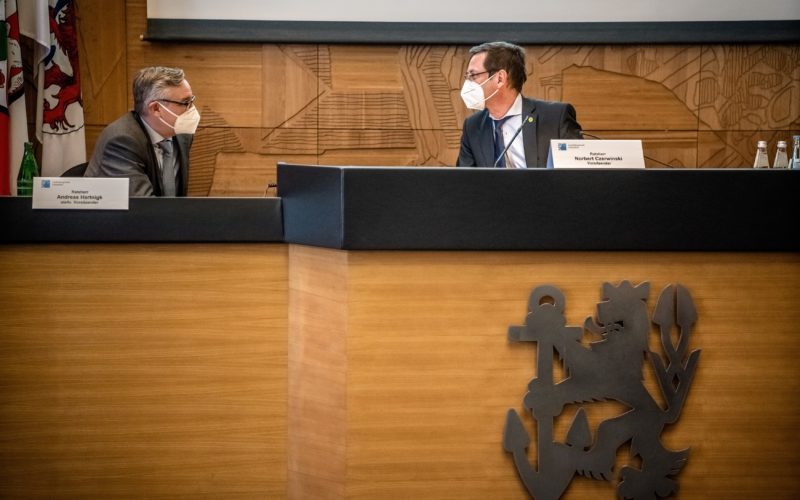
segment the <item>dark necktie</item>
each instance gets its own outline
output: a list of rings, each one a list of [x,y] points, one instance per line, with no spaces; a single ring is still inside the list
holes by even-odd
[[[161,171],[162,175],[162,196],[176,196],[176,166],[177,164],[174,152],[174,145],[172,139],[166,139],[158,143],[162,151],[162,167]]]
[[[505,147],[503,135],[502,126],[512,116],[507,116],[498,120],[493,119],[494,127],[494,160],[497,161],[496,168],[505,168],[506,166],[504,151]]]

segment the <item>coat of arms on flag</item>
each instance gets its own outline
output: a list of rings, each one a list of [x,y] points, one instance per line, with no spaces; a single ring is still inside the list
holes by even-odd
[[[45,69],[44,81],[43,110],[42,120],[45,133],[68,133],[83,126],[83,119],[78,57],[77,34],[73,1],[61,1],[55,2],[51,0],[49,10],[50,40],[50,50],[43,61]]]
[[[57,176],[78,163],[84,162],[86,158],[83,109],[81,98],[75,0],[33,0],[25,7],[21,21],[22,32],[36,41],[38,46],[36,61],[38,65],[37,136],[43,145],[42,160],[42,176]]]
[[[42,145],[41,172],[42,176],[58,176],[68,169],[86,160],[84,121],[80,82],[76,6],[73,0],[0,0],[0,13],[4,16],[0,25],[0,147],[0,194],[15,194],[14,186],[25,142],[28,142],[28,118],[24,96],[23,60],[32,57],[37,81],[36,136]],[[20,40],[21,35],[35,41],[35,54],[23,55]]]

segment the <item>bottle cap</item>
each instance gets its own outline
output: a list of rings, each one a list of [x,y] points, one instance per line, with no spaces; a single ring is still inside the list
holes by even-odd
[[[757,147],[761,148],[762,147],[766,148],[767,146],[767,141],[758,141],[757,146]]]
[[[786,141],[778,141],[777,146],[779,148],[784,147],[782,148],[786,148],[787,144]]]

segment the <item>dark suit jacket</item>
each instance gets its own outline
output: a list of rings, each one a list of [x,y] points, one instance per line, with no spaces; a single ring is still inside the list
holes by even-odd
[[[129,190],[130,196],[162,196],[162,182],[157,158],[149,136],[138,114],[134,112],[129,112],[107,126],[101,134],[95,146],[93,154],[84,174],[85,177],[126,177],[130,179]],[[188,184],[188,158],[193,136],[183,134],[176,136],[175,144],[178,161],[178,172],[176,180],[176,196],[186,196]]]
[[[529,115],[534,119],[533,123],[525,123],[521,132],[527,168],[545,167],[551,139],[577,139],[582,138],[581,128],[576,119],[576,112],[573,106],[567,103],[537,100],[522,97],[522,117],[524,121]],[[488,110],[482,110],[467,118],[464,123],[457,166],[464,167],[493,167],[495,161],[494,152],[493,125]]]

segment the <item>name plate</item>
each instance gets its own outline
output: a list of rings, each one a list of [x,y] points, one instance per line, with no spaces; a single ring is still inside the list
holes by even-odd
[[[614,140],[552,139],[550,153],[548,157],[548,168],[645,168],[642,144],[640,140]]]
[[[34,177],[33,184],[32,209],[74,209],[129,210],[129,178],[55,177]]]

